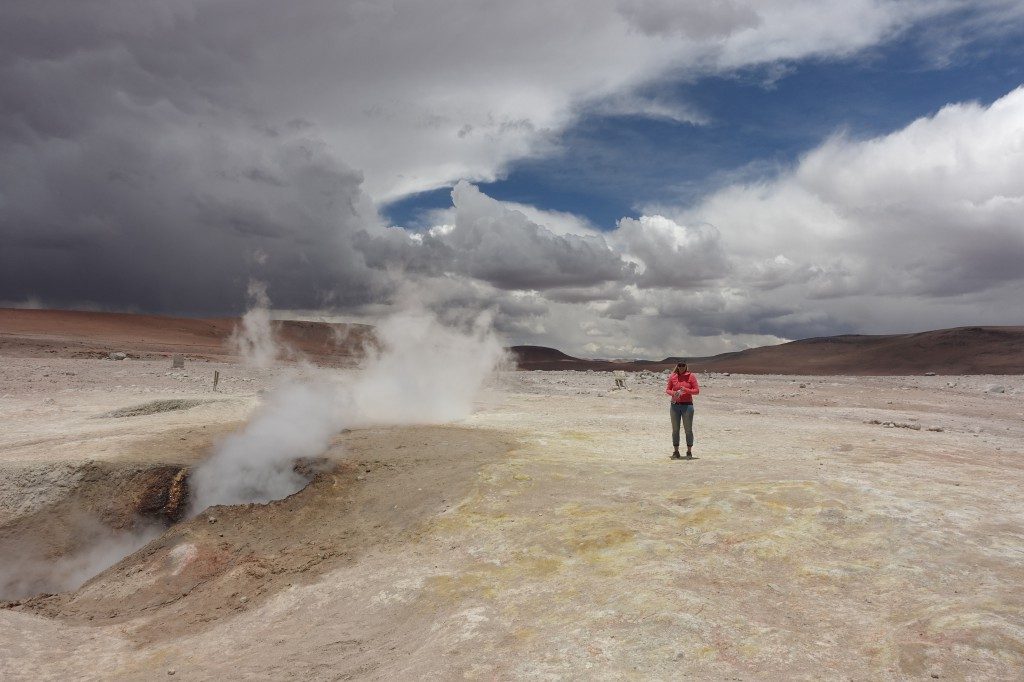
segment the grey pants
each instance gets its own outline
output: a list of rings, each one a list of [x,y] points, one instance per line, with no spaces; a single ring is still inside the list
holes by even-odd
[[[672,427],[672,440],[674,448],[678,448],[680,443],[680,422],[681,420],[685,432],[686,442],[688,449],[694,444],[694,438],[692,426],[694,415],[694,407],[692,403],[672,403],[670,406],[670,411]]]

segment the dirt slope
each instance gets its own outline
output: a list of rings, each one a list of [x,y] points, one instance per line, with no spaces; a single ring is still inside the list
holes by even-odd
[[[228,342],[239,321],[235,318],[212,318],[206,319],[82,311],[0,309],[0,354],[33,357],[48,355],[77,358],[99,358],[116,351],[124,352],[131,358],[153,359],[181,352],[192,359],[231,359],[233,354]],[[276,321],[273,326],[283,344],[320,364],[337,365],[349,364],[361,354],[363,344],[372,338],[372,329],[365,325],[296,321]]]
[[[444,514],[466,495],[480,465],[511,449],[512,440],[493,431],[452,427],[424,427],[413,430],[371,429],[340,435],[334,445],[340,456],[305,489],[286,499],[269,504],[210,508],[195,518],[182,522],[74,591],[28,599],[5,607],[80,624],[94,622],[127,623],[126,630],[138,643],[151,643],[209,628],[245,609],[258,608],[267,600],[295,584],[308,584],[378,547],[416,542],[423,520]],[[84,479],[60,506],[66,506],[102,487]],[[0,549],[7,530],[24,531],[37,518],[54,512],[46,508],[9,528],[0,526]],[[120,478],[138,477],[137,467],[127,462],[113,469]],[[137,496],[129,485],[120,494],[130,505]],[[158,609],[162,617],[148,621],[144,618]]]

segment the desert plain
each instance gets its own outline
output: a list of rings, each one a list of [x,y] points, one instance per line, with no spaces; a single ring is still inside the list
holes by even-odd
[[[1014,680],[1024,675],[1024,383],[1020,376],[827,376],[699,374],[693,461],[671,461],[668,409],[661,372],[628,373],[625,390],[615,388],[610,373],[502,371],[493,376],[468,417],[453,424],[352,429],[336,435],[308,488],[270,504],[215,507],[190,518],[163,518],[144,498],[155,495],[166,505],[168,480],[204,459],[221,438],[242,426],[288,368],[256,370],[215,358],[191,358],[179,370],[167,358],[115,360],[18,352],[0,357],[0,600],[0,680],[120,679],[659,679]]]

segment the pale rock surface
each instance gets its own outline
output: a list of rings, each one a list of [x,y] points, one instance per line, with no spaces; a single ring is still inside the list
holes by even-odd
[[[1007,394],[987,393],[993,377],[910,377],[821,377],[704,375],[696,401],[696,460],[673,462],[663,374],[630,374],[631,393],[609,390],[606,374],[583,372],[521,372],[502,375],[457,431],[351,432],[336,443],[338,457],[359,452],[359,475],[309,491],[308,501],[359,499],[343,512],[294,517],[283,504],[269,518],[294,552],[308,546],[318,559],[294,568],[281,553],[259,558],[261,536],[243,537],[258,560],[206,580],[246,580],[220,611],[184,595],[145,611],[130,604],[130,585],[164,584],[206,565],[206,552],[248,516],[270,513],[263,508],[224,509],[196,535],[139,560],[137,575],[105,574],[67,607],[98,593],[121,616],[82,621],[63,615],[0,609],[0,680],[151,679],[173,672],[185,679],[564,679],[920,679],[1018,679],[1024,663],[1024,409],[1021,377],[999,377]],[[116,373],[96,360],[5,359],[1,366],[0,523],[40,508],[74,483],[75,462],[159,458],[165,445],[195,458],[247,417],[275,376],[220,363],[222,395],[193,409],[121,419],[98,418],[113,410],[156,399],[210,399],[208,380],[165,371],[166,362],[133,361]],[[334,548],[372,507],[388,510],[366,521],[380,536],[401,518],[403,533]],[[509,448],[478,446],[453,459],[447,453],[472,434],[497,434]]]

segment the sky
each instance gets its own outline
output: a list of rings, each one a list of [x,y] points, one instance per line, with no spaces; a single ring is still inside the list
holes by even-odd
[[[800,338],[847,333],[897,333],[966,325],[1024,323],[1024,4],[1018,0],[705,0],[393,1],[273,0],[5,0],[0,12],[0,305],[110,310],[202,316],[240,313],[251,303],[247,291],[265,290],[279,316],[371,321],[391,309],[423,305],[454,325],[488,314],[507,344],[546,344],[580,356],[625,358],[706,355]]]

